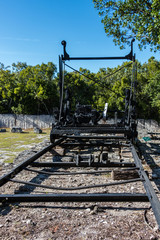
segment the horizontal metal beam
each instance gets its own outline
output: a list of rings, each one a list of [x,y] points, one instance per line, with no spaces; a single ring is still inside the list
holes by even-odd
[[[122,147],[128,147],[131,145],[123,143],[119,143],[118,140],[114,142],[99,142],[95,140],[95,142],[93,139],[93,142],[86,143],[84,142],[68,142],[60,144],[59,145],[64,148],[69,148],[80,147],[78,146],[83,147],[91,147],[91,146],[95,147],[93,146],[97,147],[100,146],[98,147],[103,146],[109,146],[117,148]]]
[[[105,163],[95,162],[91,163],[91,165],[89,166],[89,163],[85,162],[80,162],[79,166],[77,166],[75,162],[34,162],[30,164],[33,167],[60,167],[64,168],[75,167],[102,167],[102,168],[107,167],[135,167],[135,163],[123,162],[125,163],[115,162],[109,162]]]
[[[78,136],[72,135],[68,135],[64,136],[65,138],[74,139],[81,139],[79,140],[84,139],[101,139],[105,140],[110,139],[116,139],[120,140],[118,139],[122,140],[122,139],[126,140],[126,137],[122,136],[117,136],[113,135],[107,136],[99,136],[95,135],[97,136],[89,135],[82,135]]]
[[[62,57],[62,60],[121,60],[125,59],[128,60],[132,60],[128,55],[127,56],[117,57],[68,57],[67,59],[64,57]]]
[[[125,59],[135,61],[135,54],[133,57],[133,43],[135,40],[136,39],[132,39],[131,42],[131,49],[129,53],[127,55],[123,56],[106,57],[70,57],[68,53],[66,51],[66,42],[64,39],[61,43],[63,46],[63,51],[64,55],[61,55],[61,61],[72,60],[110,60]]]
[[[146,194],[142,194],[120,193],[112,193],[108,194],[106,193],[96,194],[98,193],[90,194],[77,194],[70,193],[66,194],[25,194],[5,195],[0,195],[0,202],[2,203],[6,203],[25,202],[148,202],[148,198]]]
[[[51,134],[51,135],[53,134],[57,135],[55,134],[69,134],[86,133],[94,133],[105,134],[109,133],[113,134],[117,133],[120,134],[118,133],[126,134],[130,132],[130,131],[123,128],[92,128],[94,127],[90,128],[64,128],[56,129],[52,129]]]

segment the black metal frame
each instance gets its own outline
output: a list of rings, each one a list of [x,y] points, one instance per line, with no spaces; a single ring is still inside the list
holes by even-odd
[[[139,181],[143,183],[146,193],[139,193],[135,194],[131,193],[84,193],[66,193],[60,194],[56,193],[48,194],[3,194],[0,195],[0,202],[3,203],[28,202],[101,202],[143,202],[151,201],[150,202],[160,230],[160,203],[151,183],[143,168],[133,143],[135,139],[135,132],[136,128],[135,124],[135,120],[131,115],[133,105],[128,105],[128,119],[127,124],[114,124],[110,125],[104,124],[91,126],[91,125],[62,126],[59,119],[59,123],[57,126],[53,125],[51,133],[51,144],[20,164],[7,174],[0,178],[0,188],[9,182],[38,187],[60,190],[75,190],[89,188],[109,187],[113,185],[126,184]],[[122,168],[128,171],[137,169],[139,177],[131,180],[122,181],[105,184],[86,186],[66,189],[61,187],[61,188],[43,185],[31,182],[27,182],[15,179],[16,175],[22,171],[32,171],[37,174],[39,173],[49,175],[61,175],[78,174],[76,171],[75,173],[57,171],[57,167],[60,167],[64,169],[72,167],[77,168],[81,167],[100,168],[98,167],[105,169],[100,171],[99,170],[79,172],[79,174],[101,174],[105,172],[111,172],[108,169]],[[102,147],[101,157],[103,153],[103,147],[111,148],[114,147],[119,148],[125,146],[129,148],[132,154],[133,162],[126,162],[122,161],[111,162],[106,159],[95,160],[93,155],[91,153],[87,159],[82,157],[81,154],[77,154],[73,162],[66,161],[46,162],[37,161],[37,159],[56,146],[60,146],[64,148],[73,148],[78,147],[79,149],[84,148],[93,148]],[[135,57],[133,55],[133,39],[131,45],[131,52],[127,55],[123,57],[90,58],[70,58],[66,51],[66,41],[61,42],[64,47],[64,56],[59,57],[60,87],[60,95],[61,99],[60,106],[60,117],[63,109],[63,85],[64,81],[63,76],[63,62],[67,60],[90,60],[113,59],[127,59],[135,61]],[[55,172],[49,172],[42,170],[34,170],[33,167],[55,167]],[[130,95],[130,104],[132,99]]]
[[[134,62],[135,62],[135,53],[133,56],[133,43],[135,40],[136,39],[132,39],[131,44],[131,48],[130,53],[124,56],[106,57],[70,57],[68,53],[66,51],[66,44],[67,44],[65,40],[64,39],[61,43],[63,46],[63,55],[59,56],[59,77],[60,95],[60,113],[59,122],[62,113],[63,103],[63,99],[64,81],[64,70],[63,63],[64,65],[65,61],[74,60],[126,60],[130,60]]]
[[[50,136],[51,143],[55,141],[53,140],[58,137],[58,138],[62,136],[64,137],[65,134],[72,134],[74,135],[78,133],[94,133],[98,134],[103,133],[125,133],[125,136],[133,141],[137,135],[136,127],[135,112],[135,88],[136,82],[134,74],[135,60],[135,53],[133,56],[133,45],[134,39],[132,39],[131,44],[131,48],[130,53],[125,56],[115,57],[70,57],[68,53],[66,51],[66,41],[62,40],[63,50],[63,55],[59,56],[59,77],[60,97],[59,120],[57,125],[55,126],[53,123],[52,130]],[[124,124],[100,125],[101,126],[97,125],[90,126],[92,125],[86,124],[85,126],[79,125],[76,124],[76,126],[72,124],[70,125],[66,124],[66,122],[62,121],[61,122],[62,116],[66,117],[64,111],[64,101],[63,97],[64,93],[64,69],[65,61],[74,60],[116,60],[118,59],[122,59],[131,60],[133,63],[133,71],[132,75],[133,77],[131,85],[131,89],[129,99],[127,100],[126,109],[125,108],[123,119],[125,119],[123,123]]]

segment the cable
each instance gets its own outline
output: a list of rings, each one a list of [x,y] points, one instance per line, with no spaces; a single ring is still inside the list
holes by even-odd
[[[107,173],[111,172],[111,170],[99,171],[92,171],[76,172],[55,172],[41,171],[33,169],[25,168],[25,170],[38,173],[42,174],[53,175],[73,175],[88,174],[100,174]]]
[[[110,74],[109,74],[106,76],[102,78],[102,80],[107,78],[108,77],[112,76],[113,75],[124,68],[131,65],[132,63],[132,62],[128,64],[124,66],[123,66],[114,72]],[[81,72],[68,65],[69,64],[64,63],[66,66],[75,71],[87,78],[93,81],[93,79],[85,75]],[[99,81],[97,78],[98,82],[96,83],[99,83]]]
[[[138,178],[129,180],[114,182],[106,184],[91,185],[79,187],[70,187],[66,188],[62,187],[56,187],[44,185],[39,184],[35,183],[22,181],[17,179],[13,180],[15,179],[9,179],[9,181],[17,183],[20,183],[33,186],[38,187],[51,189],[56,190],[67,190],[65,191],[74,190],[87,189],[91,188],[104,187],[118,185],[130,183],[134,182],[143,181],[143,179],[141,178]]]
[[[132,63],[132,62],[120,68],[114,72],[110,74],[109,74],[106,76],[102,78],[102,80],[113,75],[117,72],[126,67],[131,65]]]
[[[89,77],[85,75],[79,71],[73,68],[65,63],[64,63],[66,66],[73,70],[81,75],[82,75],[90,80],[94,81],[94,85],[95,83],[99,83],[99,82],[98,78],[97,80],[94,80]],[[109,90],[115,93],[115,94],[117,93],[110,88],[106,88]],[[92,85],[93,85],[93,84],[92,83]]]
[[[96,80],[91,78],[90,77],[85,75],[81,72],[72,67],[65,63],[64,64],[64,65],[73,70],[81,75],[82,75],[90,80],[94,81],[94,85],[96,83],[103,85],[101,86],[104,86],[109,90],[114,93],[117,94],[115,91],[110,88],[106,87],[106,85],[107,84],[102,84],[97,78]],[[124,68],[131,65],[132,63],[132,62],[120,68],[114,72],[110,74],[109,74],[101,79],[102,80],[107,78],[108,77],[112,76],[113,75]]]
[[[53,171],[55,172],[48,171],[38,170],[27,168],[24,169],[24,170],[33,172],[42,174],[51,175],[75,175],[88,174],[86,175],[91,174],[100,174],[109,173],[113,171],[111,170],[95,171],[89,171],[73,172],[69,172],[55,171],[57,172]],[[138,169],[137,167],[133,168],[135,167],[131,168],[129,168],[122,170],[124,171],[128,171]]]
[[[73,70],[81,75],[82,75],[87,78],[93,81],[93,79],[85,75],[79,71],[77,70],[65,63],[65,67],[66,66],[71,69]]]

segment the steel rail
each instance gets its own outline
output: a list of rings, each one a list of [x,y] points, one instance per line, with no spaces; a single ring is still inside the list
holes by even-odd
[[[0,187],[6,183],[8,182],[8,180],[14,177],[16,177],[14,176],[23,170],[23,169],[36,160],[50,150],[55,146],[59,144],[64,140],[62,138],[56,141],[56,142],[51,144],[35,154],[21,163],[13,169],[8,173],[0,178]]]
[[[17,183],[55,190],[71,191],[91,188],[106,187],[117,185],[126,184],[140,181],[143,183],[146,193],[147,194],[116,193],[107,194],[103,193],[95,194],[91,193],[87,194],[81,194],[76,193],[74,194],[70,193],[56,194],[55,193],[51,194],[0,194],[0,202],[28,202],[36,202],[40,201],[51,202],[68,202],[72,201],[76,202],[94,202],[98,201],[103,202],[103,201],[108,202],[108,201],[113,202],[129,201],[136,202],[149,201],[152,207],[159,228],[160,230],[160,204],[159,200],[149,179],[143,168],[140,160],[135,149],[134,145],[130,143],[126,146],[130,147],[134,161],[134,163],[126,162],[106,162],[108,163],[95,162],[91,163],[91,166],[88,166],[87,162],[80,162],[80,166],[77,166],[75,162],[35,162],[39,157],[43,155],[57,145],[63,145],[64,138],[63,137],[51,144],[34,155],[24,161],[7,174],[0,178],[0,186],[2,186],[9,181]],[[30,171],[30,169],[27,169],[27,166],[40,167],[61,167],[65,168],[72,167],[117,167],[131,167],[131,169],[138,169],[139,174],[139,178],[129,180],[110,183],[85,186],[64,188],[64,187],[49,186],[40,184],[13,179],[17,174],[23,170],[27,170]],[[40,173],[49,174],[49,172],[34,170],[35,172]],[[84,173],[89,175],[89,171]],[[84,174],[82,171],[81,174]],[[102,172],[106,171],[101,171]]]
[[[143,184],[146,191],[146,193],[151,204],[151,206],[153,210],[156,220],[158,224],[159,230],[160,228],[160,202],[151,183],[145,171],[144,170],[140,160],[135,149],[134,145],[132,143],[131,147],[131,151],[136,165],[139,169],[139,175],[144,179]]]

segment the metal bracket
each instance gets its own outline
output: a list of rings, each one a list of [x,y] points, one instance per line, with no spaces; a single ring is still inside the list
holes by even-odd
[[[69,55],[66,51],[66,41],[64,40],[60,43],[63,45],[63,49],[64,55],[62,57],[63,60],[69,60],[70,59]]]
[[[135,40],[136,39],[132,39],[131,42],[131,49],[130,53],[124,56],[116,57],[70,57],[68,53],[66,51],[66,44],[67,44],[65,40],[64,39],[61,43],[63,46],[63,50],[64,54],[62,55],[62,59],[63,61],[70,60],[112,60],[125,59],[133,61],[135,61],[135,55],[133,55],[133,43]]]

